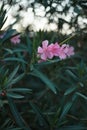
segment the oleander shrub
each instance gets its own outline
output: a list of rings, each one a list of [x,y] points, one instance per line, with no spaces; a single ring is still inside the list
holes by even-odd
[[[86,45],[82,48],[78,47],[78,34],[73,35],[71,36],[67,36],[59,35],[59,40],[56,33],[52,32],[48,33],[49,32],[37,32],[33,38],[30,38],[27,32],[19,33],[14,29],[10,25],[6,30],[0,31],[0,130],[86,130],[87,128],[87,95],[87,62],[86,53],[87,49]],[[1,6],[0,13],[0,30],[4,24],[6,20],[6,10],[3,9],[4,5]],[[73,49],[69,50],[71,46]],[[49,40],[49,46],[47,44]]]

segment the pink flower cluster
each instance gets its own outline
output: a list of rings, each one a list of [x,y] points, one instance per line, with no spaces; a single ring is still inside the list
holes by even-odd
[[[48,40],[46,40],[42,42],[42,47],[39,46],[38,49],[37,54],[38,52],[38,57],[39,57],[41,61],[46,61],[47,59],[51,59],[55,56],[60,58],[61,59],[66,59],[66,58],[71,56],[74,55],[74,47],[70,46],[66,44],[64,44],[60,46],[57,42],[53,44],[54,43],[52,43],[48,45]]]
[[[13,44],[17,44],[20,43],[20,35],[16,35],[18,36],[15,36],[10,39]]]

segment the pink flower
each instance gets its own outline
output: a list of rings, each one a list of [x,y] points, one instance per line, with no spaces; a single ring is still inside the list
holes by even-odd
[[[10,39],[12,43],[16,44],[19,43],[20,43],[20,35],[16,35],[18,36],[15,36]]]
[[[61,46],[59,51],[59,55],[58,55],[60,59],[66,59],[67,56],[65,52],[67,50],[65,50],[66,48],[66,44],[65,44]]]
[[[69,45],[68,49],[67,53],[66,53],[68,57],[69,57],[75,54],[74,49],[74,47],[70,46]]]
[[[62,59],[66,59],[68,55],[68,57],[69,57],[75,54],[74,51],[74,47],[70,46],[66,44],[63,44],[60,49],[59,54],[59,58]]]
[[[48,47],[48,49],[52,54],[52,58],[55,56],[59,56],[60,45],[58,43],[52,44],[54,43],[50,44]]]
[[[52,53],[48,48],[48,41],[46,40],[42,42],[42,47],[39,46],[38,49],[38,56],[43,60],[52,59],[53,55]]]

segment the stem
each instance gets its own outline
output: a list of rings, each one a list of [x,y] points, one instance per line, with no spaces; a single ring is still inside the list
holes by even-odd
[[[72,38],[73,37],[76,35],[73,35],[63,41],[59,43],[61,44],[59,45],[61,45]]]

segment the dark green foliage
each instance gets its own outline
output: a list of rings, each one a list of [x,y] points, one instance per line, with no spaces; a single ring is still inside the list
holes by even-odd
[[[2,35],[5,32],[4,38],[0,38],[0,130],[87,130],[87,72],[87,45],[85,44],[80,47],[78,46],[78,42],[86,43],[86,39],[84,37],[81,41],[79,35],[71,36],[64,35],[58,32],[47,32],[41,31],[37,32],[35,36],[31,39],[26,32],[20,35],[21,40],[20,44],[15,44],[11,43],[10,39],[14,36],[19,34],[13,29],[10,27],[6,30],[1,32]],[[60,44],[66,43],[74,46],[76,54],[72,57],[62,60],[55,58],[52,60],[40,63],[38,63],[37,53],[37,49],[41,44],[44,39],[48,39],[51,42],[55,42],[59,40]],[[6,10],[4,10],[4,4],[3,4],[0,11],[0,28],[3,26],[6,14]],[[52,2],[57,2],[61,5],[61,1],[52,0],[50,1],[43,0],[41,1],[38,0],[36,1],[46,6],[45,7],[52,5]],[[71,5],[75,7],[76,3],[82,6],[84,1],[75,2],[71,1]],[[76,6],[75,12],[79,12],[78,6]],[[16,4],[14,0],[8,1],[10,5],[12,1]],[[50,8],[51,10],[55,12],[55,8]],[[68,5],[66,6],[67,10],[68,10]],[[66,21],[61,21],[64,22]]]

